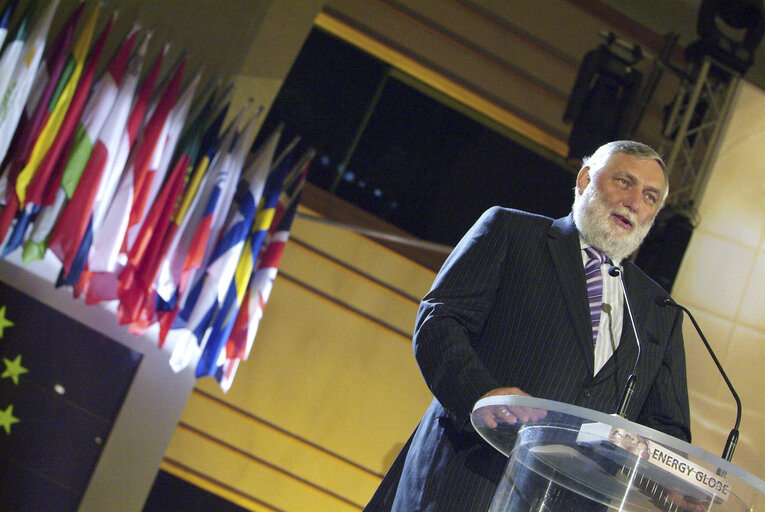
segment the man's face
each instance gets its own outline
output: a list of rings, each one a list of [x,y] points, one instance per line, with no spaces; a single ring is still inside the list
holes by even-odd
[[[664,174],[658,163],[653,160],[639,158],[622,153],[613,153],[600,169],[587,167],[581,169],[577,178],[577,194],[574,205],[574,215],[577,226],[586,241],[602,250],[613,259],[622,259],[636,250],[648,232],[660,208],[665,184]]]

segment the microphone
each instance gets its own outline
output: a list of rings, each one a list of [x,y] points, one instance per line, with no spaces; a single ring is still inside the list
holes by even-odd
[[[624,283],[621,269],[613,264],[608,270],[608,274],[613,277],[619,277],[619,281],[623,292],[625,302],[634,334],[635,334],[637,349],[637,355],[633,369],[627,380],[616,414],[626,419],[626,411],[634,393],[635,384],[637,376],[637,368],[640,360],[642,349],[642,345],[636,327],[630,303]]]
[[[739,435],[739,428],[742,412],[742,407],[740,399],[714,352],[692,314],[687,308],[677,303],[669,296],[664,297],[660,296],[655,299],[658,305],[664,307],[674,307],[686,313],[691,320],[696,330],[733,396],[737,407],[737,413],[734,427],[730,432],[723,451],[722,458],[730,462],[737,444]]]

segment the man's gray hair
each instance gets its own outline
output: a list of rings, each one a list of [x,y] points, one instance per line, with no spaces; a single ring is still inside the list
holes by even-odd
[[[601,146],[590,156],[583,158],[582,167],[588,166],[592,169],[597,171],[605,164],[612,154],[617,153],[622,153],[642,159],[653,160],[657,162],[660,166],[664,175],[665,183],[665,188],[661,203],[664,203],[669,191],[669,182],[665,164],[662,158],[654,149],[647,145],[639,142],[626,140],[620,140],[607,143]]]

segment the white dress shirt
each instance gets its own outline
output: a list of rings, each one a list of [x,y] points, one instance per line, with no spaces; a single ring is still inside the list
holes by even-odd
[[[623,324],[623,316],[624,300],[619,278],[611,276],[608,271],[612,264],[608,261],[600,266],[603,280],[602,310],[597,338],[594,351],[594,376],[603,367],[619,345]],[[580,237],[580,243],[583,266],[588,262],[589,258],[584,249],[591,246]],[[612,262],[621,269],[621,260]]]

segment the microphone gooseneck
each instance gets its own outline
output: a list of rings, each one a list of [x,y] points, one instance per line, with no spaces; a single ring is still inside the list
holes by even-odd
[[[636,340],[637,350],[638,350],[633,369],[626,382],[625,386],[616,414],[626,419],[627,409],[634,393],[638,364],[640,360],[642,349],[642,345],[636,327],[629,299],[625,287],[621,270],[620,268],[612,264],[608,270],[609,275],[613,277],[618,277],[624,297],[625,303]]]
[[[737,409],[735,424],[728,437],[723,451],[722,458],[730,462],[737,444],[739,435],[739,428],[742,412],[742,405],[740,399],[728,377],[717,357],[691,312],[683,306],[677,303],[670,296],[659,296],[655,300],[658,305],[664,307],[673,307],[679,309],[687,314],[695,328],[707,350],[724,380],[735,400]]]

